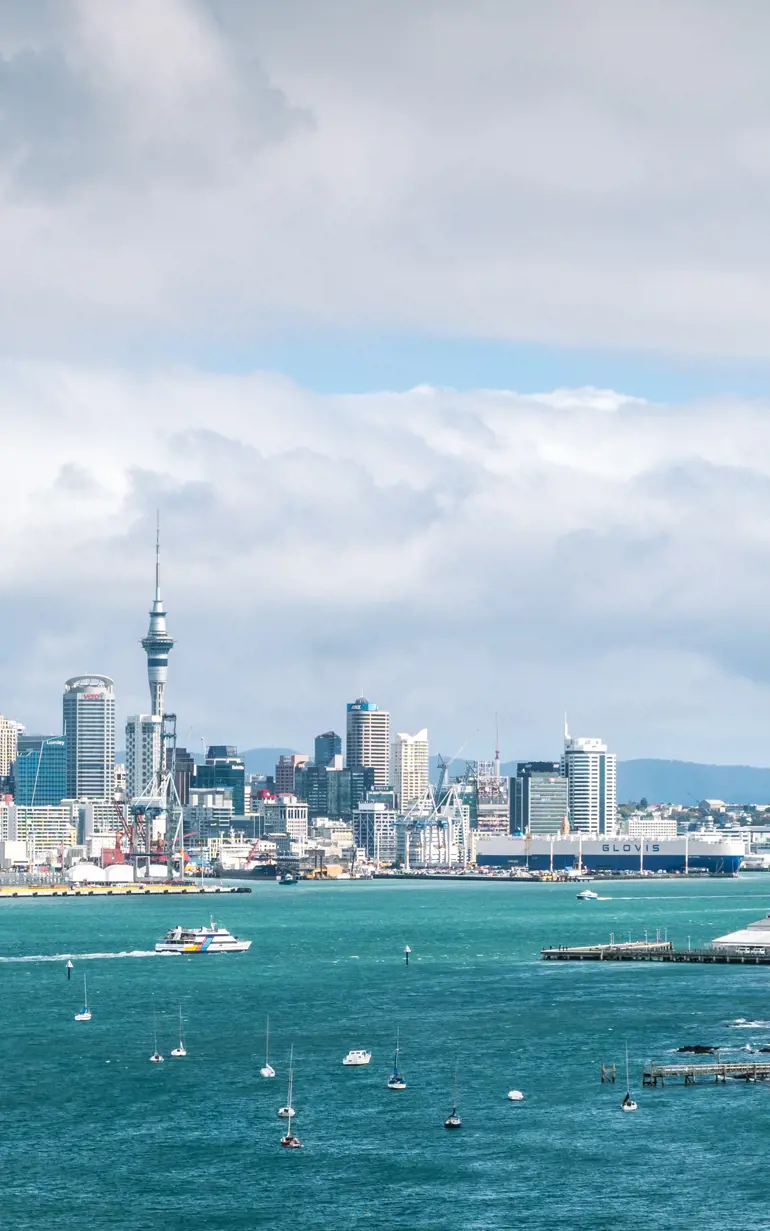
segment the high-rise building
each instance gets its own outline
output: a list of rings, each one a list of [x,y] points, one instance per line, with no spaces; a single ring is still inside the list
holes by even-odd
[[[390,716],[388,711],[381,710],[377,705],[362,697],[347,705],[346,767],[350,769],[372,768],[374,772],[374,786],[380,788],[390,786]]]
[[[10,776],[13,764],[16,759],[19,734],[25,729],[22,725],[0,715],[0,779]]]
[[[35,737],[37,747],[28,736],[24,750],[20,751],[16,761],[15,778],[15,803],[21,806],[38,807],[58,806],[67,796],[67,771],[66,744],[63,737]]]
[[[427,729],[424,728],[416,734],[396,733],[392,747],[392,779],[398,801],[398,807],[403,811],[416,801],[423,797],[429,785],[429,749]]]
[[[512,780],[512,830],[518,833],[545,834],[557,834],[564,831],[569,812],[568,781],[558,762],[528,762],[518,764],[516,778]]]
[[[186,748],[177,747],[175,751],[173,770],[175,783],[180,802],[183,806],[188,804],[191,783],[195,773],[195,762],[193,757]]]
[[[616,755],[608,752],[606,744],[598,738],[570,737],[565,728],[564,754],[562,760],[562,772],[568,777],[569,818],[571,830],[596,836],[615,833],[617,825],[616,784]]]
[[[153,714],[151,715],[133,715],[128,717],[125,730],[126,750],[126,790],[129,798],[135,799],[148,790],[157,790],[157,775],[161,764],[162,748],[162,716]]]
[[[370,768],[352,770],[344,768],[339,763],[324,767],[308,764],[297,769],[295,777],[296,784],[295,795],[308,804],[308,815],[312,819],[322,816],[350,821],[359,803],[364,800],[373,786],[375,772]],[[341,762],[342,758],[338,753],[334,762]]]
[[[315,737],[314,756],[315,766],[324,767],[330,764],[336,756],[342,754],[342,739],[335,731],[328,731]]]
[[[86,798],[104,800],[112,800],[114,787],[115,743],[115,697],[113,680],[107,676],[92,674],[74,677],[66,682],[63,700],[63,723],[67,762],[66,797],[70,799]]]
[[[148,675],[151,703],[151,714],[160,717],[164,712],[164,700],[168,669],[168,654],[175,644],[166,627],[166,612],[161,598],[160,583],[160,568],[159,527],[156,536],[155,596],[150,613],[149,631],[141,643],[147,655]]]
[[[310,759],[307,754],[281,754],[275,768],[275,780],[276,794],[295,794],[295,778],[297,769],[308,763]]]
[[[191,789],[207,790],[228,789],[232,790],[233,810],[236,815],[241,816],[245,814],[245,768],[243,762],[237,755],[237,748],[233,746],[210,746],[207,751],[205,764],[197,766]]]

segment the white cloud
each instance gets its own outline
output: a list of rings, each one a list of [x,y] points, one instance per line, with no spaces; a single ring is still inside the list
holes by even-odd
[[[770,559],[770,420],[765,402],[663,406],[592,389],[546,396],[426,389],[364,396],[320,397],[271,374],[220,376],[173,368],[142,376],[118,370],[7,364],[0,369],[0,402],[5,408],[3,471],[4,562],[0,585],[6,631],[0,652],[4,710],[32,725],[52,725],[58,716],[58,683],[78,670],[103,670],[117,677],[124,713],[142,704],[145,687],[141,647],[151,589],[154,508],[163,508],[164,576],[174,648],[169,693],[188,741],[202,734],[249,743],[307,743],[316,730],[342,724],[344,702],[365,687],[405,730],[428,723],[437,749],[482,751],[491,743],[493,711],[500,710],[508,755],[554,755],[565,706],[575,728],[606,735],[624,756],[650,754],[762,760],[770,668],[764,624]]]
[[[379,328],[717,356],[767,356],[770,271],[764,203],[770,184],[768,145],[761,122],[770,102],[764,54],[770,14],[748,0],[731,5],[689,0],[674,7],[638,0],[579,5],[563,0],[537,5],[509,0],[396,0],[380,5],[351,0],[256,0],[247,6],[212,0],[136,0],[114,7],[97,0],[62,0],[56,4],[0,5],[0,228],[3,237],[0,330],[7,353],[165,354],[165,348],[247,346],[274,329]]]

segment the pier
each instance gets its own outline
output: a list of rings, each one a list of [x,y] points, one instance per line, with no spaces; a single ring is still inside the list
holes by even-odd
[[[32,885],[0,887],[0,900],[35,897],[56,897],[69,898],[89,896],[116,896],[123,897],[134,896],[185,895],[251,893],[251,888],[247,886],[204,886],[197,884],[182,885],[161,883],[153,885],[143,885],[139,884],[106,886],[102,885],[71,887],[65,884],[36,886]]]
[[[770,953],[750,953],[730,952],[707,949],[695,950],[675,950],[671,941],[634,941],[622,943],[613,943],[571,947],[564,946],[541,949],[541,959],[548,961],[637,961],[695,964],[723,964],[770,965]]]
[[[770,1079],[770,1061],[747,1061],[725,1063],[715,1062],[692,1064],[648,1064],[643,1071],[642,1081],[644,1086],[664,1086],[666,1080],[682,1080],[685,1085],[695,1085],[699,1079],[711,1078],[717,1083],[725,1083],[728,1078],[749,1081],[766,1080]]]

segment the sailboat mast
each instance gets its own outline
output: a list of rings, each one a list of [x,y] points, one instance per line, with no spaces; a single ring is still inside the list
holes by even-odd
[[[265,1060],[265,1067],[267,1067],[269,1063],[269,1015],[267,1015],[266,1020],[266,1027]]]

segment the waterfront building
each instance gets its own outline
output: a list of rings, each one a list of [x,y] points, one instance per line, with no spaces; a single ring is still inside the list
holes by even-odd
[[[561,762],[562,772],[568,777],[569,817],[571,830],[595,836],[615,833],[617,825],[616,782],[616,755],[608,752],[606,744],[598,738],[570,737],[565,728],[564,754]]]
[[[427,729],[424,728],[414,735],[403,733],[396,733],[392,747],[392,780],[397,796],[399,808],[404,811],[413,803],[423,797],[429,785],[429,746]]]
[[[126,722],[125,735],[126,757],[126,790],[129,798],[135,799],[150,789],[156,795],[159,786],[158,779],[162,756],[162,716],[154,714],[148,715],[130,715]]]
[[[231,746],[215,745],[208,747],[205,764],[197,766],[194,778],[191,783],[191,789],[231,789],[234,812],[239,815],[245,814],[245,766],[237,754],[237,747]]]
[[[390,714],[365,698],[360,697],[347,706],[346,768],[351,769],[373,768],[374,772],[374,787],[384,788],[390,785]]]
[[[39,862],[57,860],[65,849],[74,845],[77,837],[78,805],[71,800],[55,806],[47,807],[30,807],[13,804],[0,804],[0,840],[25,843],[29,863],[33,865]]]
[[[168,656],[174,645],[174,640],[166,629],[166,611],[161,598],[160,573],[159,523],[156,535],[155,596],[151,609],[148,632],[141,642],[147,656],[148,676],[151,704],[151,714],[157,717],[163,717],[165,702],[165,693],[168,671]],[[156,771],[160,767],[160,760],[156,767]]]
[[[287,834],[293,841],[306,842],[308,835],[308,805],[292,794],[284,794],[273,800],[265,800],[262,809],[264,835]]]
[[[365,850],[368,858],[378,864],[395,862],[398,856],[398,813],[387,808],[385,804],[377,802],[363,802],[358,805],[353,817],[353,830],[356,846]]]
[[[327,731],[315,737],[314,756],[314,762],[317,767],[324,767],[330,765],[336,756],[342,756],[342,739],[335,731]]]
[[[0,779],[11,777],[12,767],[17,758],[19,736],[24,730],[22,724],[0,715]]]
[[[105,675],[91,674],[73,677],[66,682],[63,700],[63,724],[67,763],[66,797],[70,799],[85,798],[105,800],[112,798],[114,789],[115,743],[115,697],[113,680]]]
[[[479,761],[470,763],[472,778],[475,788],[475,800],[472,810],[474,827],[479,834],[496,835],[509,834],[511,827],[510,779],[498,773],[499,756],[493,761]]]
[[[645,814],[633,814],[628,817],[627,826],[628,837],[633,840],[649,839],[668,840],[676,838],[678,833],[676,817],[669,815],[664,815],[660,813],[649,813]]]
[[[15,773],[15,803],[22,806],[56,806],[67,797],[67,764],[65,739],[60,736],[34,736],[38,746],[31,745],[31,739],[17,757]]]
[[[281,754],[275,768],[275,788],[277,793],[293,794],[295,790],[295,777],[297,769],[309,763],[310,759],[307,754]]]
[[[565,832],[567,825],[569,810],[569,783],[558,762],[518,762],[516,778],[512,780],[512,830],[517,833],[544,834]]]

